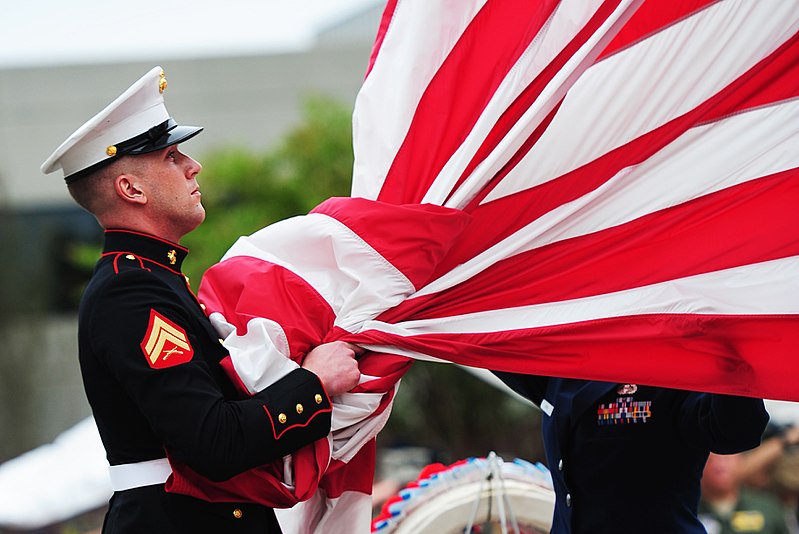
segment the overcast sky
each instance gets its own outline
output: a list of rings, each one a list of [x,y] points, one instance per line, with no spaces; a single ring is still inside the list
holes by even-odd
[[[382,0],[138,0],[134,2],[122,2],[110,0],[34,0],[20,1],[4,0],[0,15],[0,68],[133,60],[155,54],[170,58],[295,50],[309,45],[315,32]]]

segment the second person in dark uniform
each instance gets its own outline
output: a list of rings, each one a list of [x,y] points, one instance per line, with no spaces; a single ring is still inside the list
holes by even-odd
[[[639,385],[529,376],[496,372],[505,383],[541,408],[543,437],[547,462],[551,471],[556,495],[552,534],[614,533],[619,534],[704,534],[705,530],[697,516],[702,472],[709,453],[734,453],[756,447],[769,419],[762,400],[757,399],[698,393]]]

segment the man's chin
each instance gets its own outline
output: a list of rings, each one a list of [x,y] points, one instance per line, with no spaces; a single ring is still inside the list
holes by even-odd
[[[198,208],[199,208],[197,216],[195,223],[193,227],[190,231],[194,230],[202,224],[206,218],[206,213],[202,205],[199,205]]]

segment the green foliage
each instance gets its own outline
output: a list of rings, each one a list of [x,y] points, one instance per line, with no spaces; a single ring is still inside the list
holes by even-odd
[[[247,235],[265,226],[293,216],[304,214],[329,197],[349,195],[353,162],[351,122],[351,110],[342,104],[325,97],[311,96],[305,102],[303,122],[286,136],[280,145],[265,154],[257,154],[238,148],[219,150],[203,158],[203,170],[199,177],[207,219],[201,226],[186,237],[183,243],[192,250],[184,269],[193,281],[195,290],[203,272],[220,259],[238,236]]]
[[[70,242],[65,252],[65,260],[71,265],[85,271],[91,272],[102,252],[102,246],[99,244],[91,244],[79,242]]]

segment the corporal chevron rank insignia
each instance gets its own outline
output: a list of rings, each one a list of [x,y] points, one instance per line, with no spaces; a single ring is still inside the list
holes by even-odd
[[[151,309],[148,328],[141,343],[141,347],[150,366],[155,369],[167,368],[184,363],[192,359],[193,349],[184,330],[180,327],[153,309]]]

